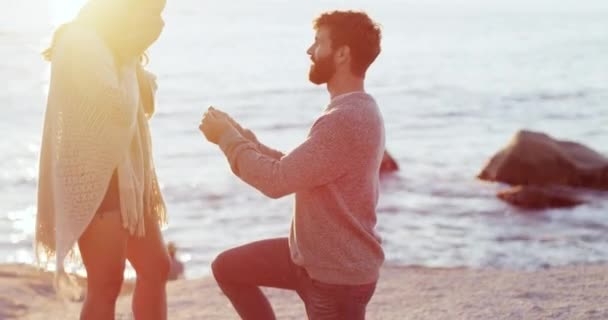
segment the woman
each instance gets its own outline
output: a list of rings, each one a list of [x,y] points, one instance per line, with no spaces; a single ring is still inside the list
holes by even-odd
[[[166,319],[166,298],[165,287],[169,265],[169,259],[160,230],[160,224],[165,222],[165,208],[158,184],[152,159],[148,120],[154,109],[153,95],[155,88],[153,76],[142,69],[141,63],[144,52],[159,36],[164,25],[161,15],[166,0],[89,0],[74,20],[58,29],[54,36],[52,46],[43,54],[51,63],[51,75],[41,151],[35,250],[39,261],[44,262],[55,253],[57,260],[57,287],[65,293],[69,279],[63,270],[65,257],[76,258],[73,248],[76,241],[87,273],[87,294],[81,313],[81,319],[114,319],[115,305],[123,280],[125,260],[129,260],[138,275],[133,296],[133,312],[136,319]]]

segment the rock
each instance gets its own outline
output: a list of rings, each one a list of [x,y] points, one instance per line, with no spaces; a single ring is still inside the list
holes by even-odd
[[[566,189],[557,187],[518,186],[515,187],[501,191],[497,195],[499,198],[511,204],[530,209],[563,208],[573,207],[585,202]]]
[[[582,187],[601,190],[608,190],[608,158],[601,154],[581,144],[574,142],[557,140],[543,133],[522,130],[516,133],[511,142],[495,155],[491,159],[477,177],[482,180],[504,182],[512,185],[553,186],[560,186]]]
[[[399,170],[399,167],[397,163],[388,152],[388,151],[385,150],[381,164],[380,169],[380,173],[385,173],[397,171]]]

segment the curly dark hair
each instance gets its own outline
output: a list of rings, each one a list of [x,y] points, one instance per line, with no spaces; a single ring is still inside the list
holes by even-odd
[[[373,21],[365,12],[353,11],[330,11],[322,14],[314,20],[314,29],[317,30],[322,27],[328,27],[333,50],[342,46],[348,46],[350,49],[352,60],[351,68],[353,73],[358,76],[364,76],[368,68],[375,60],[380,53],[381,31],[380,25]]]

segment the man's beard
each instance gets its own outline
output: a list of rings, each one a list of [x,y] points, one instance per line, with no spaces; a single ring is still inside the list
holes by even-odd
[[[326,57],[315,60],[313,59],[314,64],[310,66],[309,76],[309,80],[313,83],[318,85],[326,83],[332,78],[336,70],[332,60],[332,55],[327,55]]]

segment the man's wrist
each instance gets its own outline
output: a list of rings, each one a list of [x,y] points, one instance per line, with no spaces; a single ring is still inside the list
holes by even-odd
[[[238,132],[238,130],[231,126],[225,130],[220,135],[218,139],[218,145],[226,144],[228,143],[235,138],[236,138],[242,135]]]

